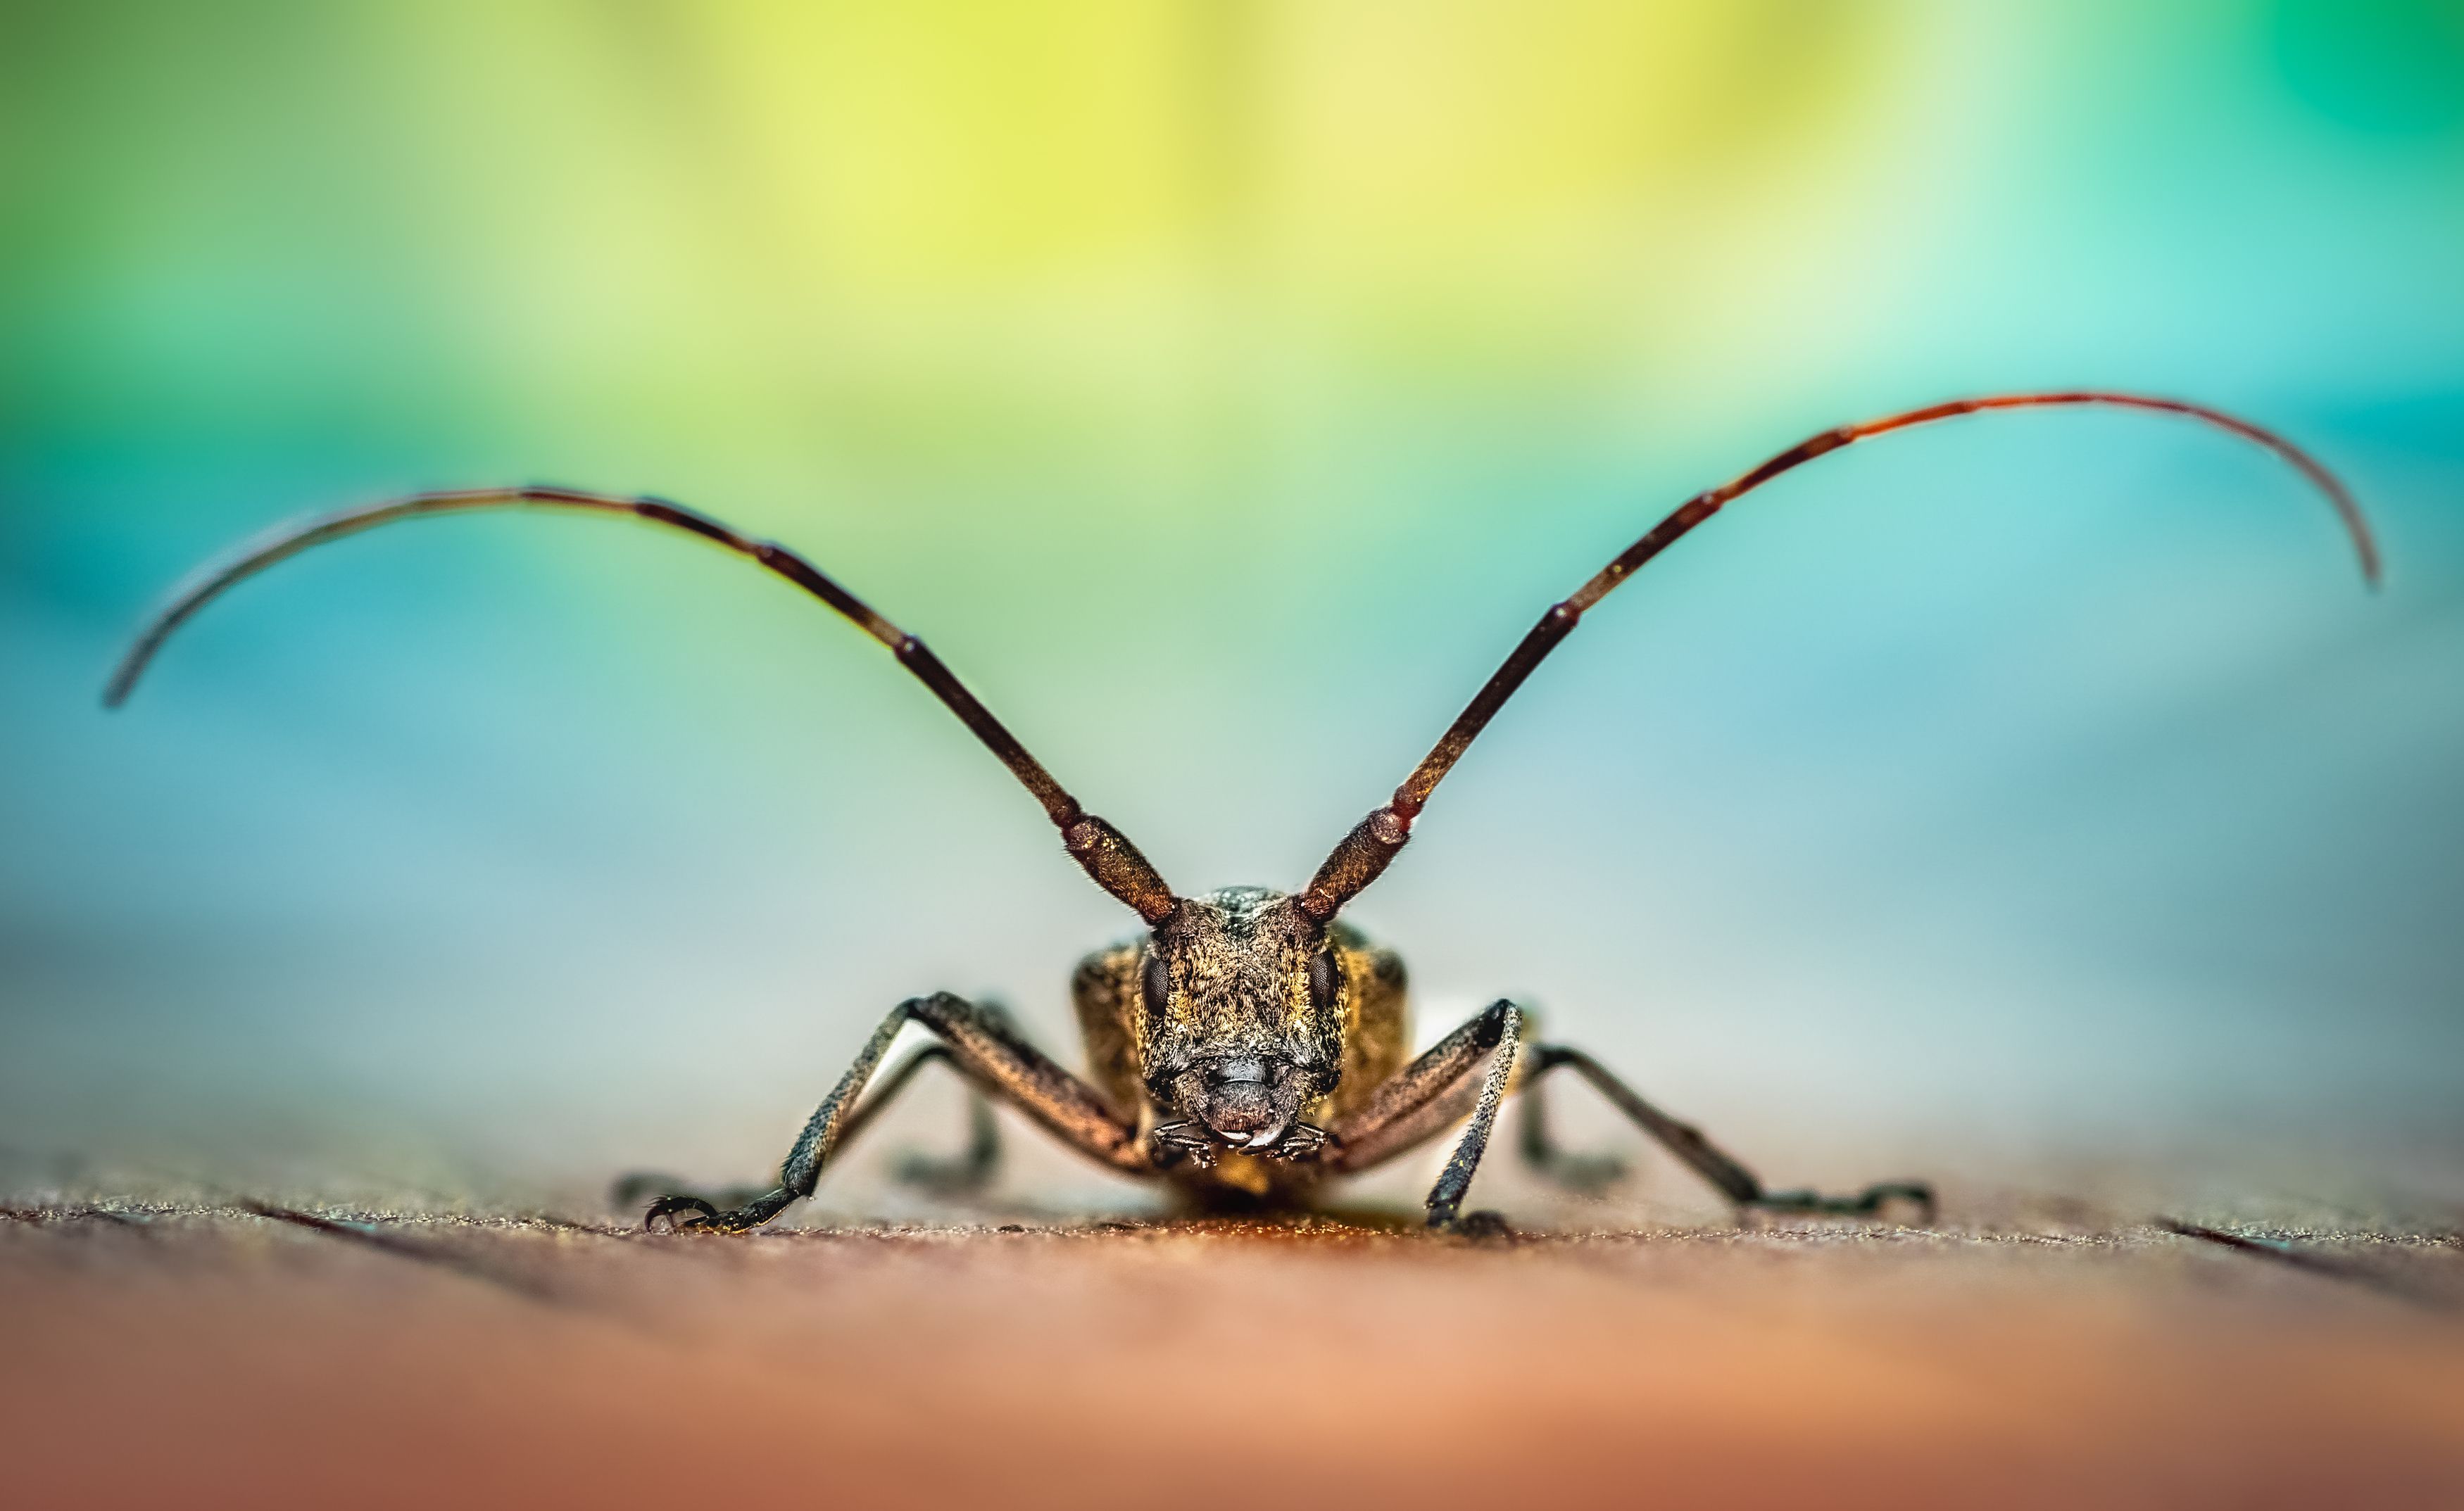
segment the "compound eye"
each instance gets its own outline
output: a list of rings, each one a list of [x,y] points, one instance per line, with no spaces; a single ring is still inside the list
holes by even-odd
[[[1171,982],[1168,969],[1161,953],[1150,953],[1146,959],[1142,974],[1142,990],[1146,1011],[1151,1015],[1163,1016],[1169,1007]]]
[[[1335,999],[1339,983],[1339,976],[1333,953],[1331,949],[1321,951],[1310,958],[1308,967],[1308,982],[1312,1004],[1321,1009],[1331,1008]]]

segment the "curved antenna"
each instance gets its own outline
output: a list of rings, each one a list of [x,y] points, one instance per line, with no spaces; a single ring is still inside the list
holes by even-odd
[[[1592,607],[1644,564],[1731,501],[1806,462],[1872,436],[1981,411],[2040,406],[2110,405],[2187,416],[2265,448],[2295,468],[2326,495],[2353,541],[2365,580],[2374,588],[2380,580],[2380,558],[2365,519],[2347,489],[2314,457],[2280,435],[2228,413],[2189,402],[2111,392],[2083,390],[1997,395],[1952,401],[1826,430],[1784,450],[1725,485],[1701,493],[1670,514],[1563,602],[1552,604],[1385,804],[1370,813],[1331,852],[1299,900],[1302,909],[1323,923],[1382,872],[1403,844],[1431,793],[1510,695]]]
[[[697,512],[652,496],[629,499],[555,487],[536,486],[428,493],[314,517],[277,528],[199,569],[177,586],[121,660],[103,695],[106,707],[120,707],[168,637],[212,600],[240,581],[307,548],[401,519],[497,508],[537,507],[628,516],[685,531],[755,561],[817,598],[883,645],[990,750],[1044,807],[1070,853],[1099,885],[1155,925],[1176,907],[1175,895],[1136,848],[1109,822],[1087,812],[919,639],[901,630],[797,554],[771,542],[752,539]]]

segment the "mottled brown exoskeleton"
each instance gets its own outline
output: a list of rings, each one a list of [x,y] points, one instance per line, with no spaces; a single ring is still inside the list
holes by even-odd
[[[172,631],[228,586],[307,547],[406,517],[527,505],[629,516],[683,530],[753,559],[812,594],[882,643],[989,748],[1043,805],[1069,853],[1100,887],[1138,913],[1146,931],[1083,961],[1072,984],[1090,1075],[1076,1077],[1024,1040],[1001,1012],[943,993],[904,1001],[888,1016],[793,1143],[775,1188],[721,1206],[698,1194],[665,1195],[649,1204],[644,1222],[738,1232],[763,1223],[812,1191],[832,1157],[926,1062],[948,1062],[977,1090],[974,1149],[941,1177],[966,1184],[989,1173],[996,1146],[982,1098],[1002,1099],[1093,1160],[1129,1175],[1164,1177],[1198,1201],[1296,1205],[1326,1178],[1365,1171],[1463,1124],[1452,1153],[1425,1203],[1432,1227],[1497,1226],[1494,1216],[1460,1212],[1504,1098],[1521,1091],[1528,1100],[1522,1150],[1542,1172],[1571,1185],[1595,1184],[1614,1163],[1568,1157],[1551,1145],[1537,1110],[1536,1085],[1557,1068],[1571,1069],[1741,1209],[1874,1215],[1898,1201],[1929,1217],[1933,1195],[1922,1182],[1884,1182],[1845,1197],[1769,1190],[1747,1169],[1575,1049],[1525,1040],[1529,1019],[1513,1001],[1501,1000],[1413,1058],[1401,961],[1337,920],[1342,909],[1394,862],[1436,786],[1521,682],[1604,596],[1671,543],[1735,498],[1806,461],[1872,435],[1983,410],[2096,404],[2184,415],[2270,449],[2327,493],[2375,582],[2375,547],[2350,493],[2311,456],[2273,432],[2211,408],[2177,401],[2103,392],[2050,392],[1955,401],[1822,432],[1683,504],[1539,620],[1391,798],[1346,835],[1299,892],[1245,887],[1178,896],[1122,833],[1079,804],[928,649],[797,555],[658,498],[627,499],[546,486],[435,493],[335,514],[284,529],[201,571],[145,628],[112,679],[105,700],[116,707]],[[934,1038],[865,1093],[894,1040],[912,1023]]]

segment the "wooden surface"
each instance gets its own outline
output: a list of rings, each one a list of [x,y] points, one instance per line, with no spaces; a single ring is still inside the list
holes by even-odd
[[[2078,1210],[2017,1212],[1932,1231],[1838,1225],[1559,1233],[1485,1246],[1430,1237],[1393,1218],[786,1230],[739,1238],[639,1235],[617,1221],[172,1200],[53,1197],[14,1207],[0,1231],[9,1343],[0,1375],[9,1504],[465,1505],[722,1496],[773,1504],[1274,1505],[1765,1503],[2103,1505],[2464,1504],[2464,1244],[2435,1226],[2257,1227],[2208,1215],[2206,1238]]]

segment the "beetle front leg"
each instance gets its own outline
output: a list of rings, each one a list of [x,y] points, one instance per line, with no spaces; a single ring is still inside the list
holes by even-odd
[[[904,1001],[887,1017],[842,1079],[810,1118],[783,1161],[779,1187],[725,1212],[701,1197],[679,1193],[652,1202],[644,1215],[644,1225],[738,1233],[766,1223],[795,1201],[810,1194],[837,1148],[879,1102],[857,1102],[892,1041],[909,1021],[918,1023],[937,1036],[955,1066],[981,1090],[1006,1100],[1082,1152],[1125,1172],[1143,1172],[1150,1165],[1133,1128],[1122,1122],[1094,1091],[1019,1037],[1003,1016],[945,993]]]
[[[913,1150],[903,1153],[892,1172],[899,1182],[946,1197],[979,1193],[991,1179],[1000,1163],[1001,1142],[989,1101],[980,1087],[957,1070],[966,1089],[968,1143],[957,1156],[939,1156]],[[662,1192],[677,1192],[675,1210],[717,1210],[746,1205],[764,1193],[764,1186],[753,1184],[680,1193],[681,1176],[656,1172],[632,1172],[618,1178],[610,1189],[610,1204],[620,1209],[634,1207],[646,1196]],[[935,1042],[920,1047],[875,1081],[841,1127],[836,1153],[843,1155],[926,1065],[938,1062],[957,1068],[956,1058],[946,1045]],[[699,1198],[699,1208],[687,1197]]]
[[[1463,1113],[1459,1100],[1476,1084],[1470,1119],[1425,1203],[1430,1227],[1488,1234],[1505,1230],[1504,1219],[1490,1213],[1460,1214],[1460,1207],[1487,1145],[1497,1113],[1514,1070],[1524,1015],[1510,1000],[1500,999],[1378,1087],[1366,1106],[1335,1123],[1325,1134],[1329,1162],[1337,1172],[1357,1172],[1410,1148]]]

